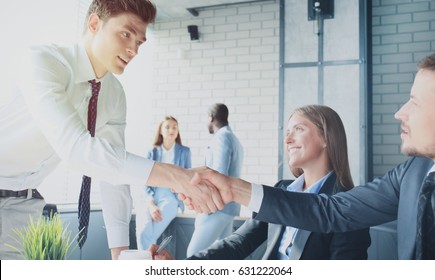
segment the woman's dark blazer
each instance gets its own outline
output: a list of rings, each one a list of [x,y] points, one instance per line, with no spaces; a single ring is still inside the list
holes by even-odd
[[[312,259],[316,260],[331,259],[367,259],[367,250],[371,242],[369,228],[360,230],[340,233],[319,233],[302,230],[298,230],[291,252],[290,259]],[[266,250],[262,259],[277,259],[278,255],[278,249],[286,226],[262,222],[254,219],[249,219],[236,231],[231,235],[223,240],[216,242],[207,249],[200,252],[188,259],[243,259],[248,256],[265,241],[267,242]],[[324,194],[331,195],[341,191],[338,185],[334,172],[324,183],[319,192]],[[293,181],[289,180],[280,180],[274,187],[286,190],[287,186]]]

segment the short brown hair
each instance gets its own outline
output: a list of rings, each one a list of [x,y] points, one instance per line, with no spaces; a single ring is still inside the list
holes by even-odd
[[[97,14],[102,20],[106,20],[109,18],[117,16],[123,13],[130,13],[136,15],[140,18],[146,23],[153,23],[155,19],[156,15],[156,9],[155,5],[148,0],[93,0],[88,10],[86,18],[87,20],[92,13]]]
[[[418,69],[426,69],[431,71],[435,71],[435,53],[430,55],[429,55],[422,59],[419,64],[418,67]]]

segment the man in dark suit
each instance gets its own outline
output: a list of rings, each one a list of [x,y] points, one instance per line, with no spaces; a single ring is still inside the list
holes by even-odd
[[[410,157],[407,161],[390,170],[387,174],[364,185],[332,196],[290,192],[249,183],[240,179],[223,176],[212,170],[198,170],[197,181],[207,180],[219,188],[221,195],[226,202],[235,201],[247,206],[256,213],[255,219],[271,223],[278,223],[311,231],[322,232],[341,232],[363,228],[397,220],[398,255],[399,259],[435,259],[435,226],[434,222],[435,210],[435,197],[433,189],[435,164],[435,54],[431,54],[421,61],[411,91],[409,101],[402,106],[395,116],[401,123],[402,152]],[[420,196],[424,181],[426,186],[431,185],[429,196],[426,201],[424,213],[417,210],[421,204]],[[254,205],[257,201],[261,202],[259,206]],[[419,230],[420,225],[424,225],[423,230]]]

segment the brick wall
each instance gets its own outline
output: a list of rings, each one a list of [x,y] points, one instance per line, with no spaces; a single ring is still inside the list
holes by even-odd
[[[215,8],[200,11],[199,16],[155,23],[153,27],[153,37],[155,41],[154,68],[152,103],[152,117],[155,124],[161,120],[163,115],[170,114],[178,118],[183,143],[191,148],[193,166],[203,165],[206,146],[211,136],[208,132],[206,124],[208,107],[215,102],[225,103],[229,108],[230,113],[229,118],[230,125],[244,147],[245,159],[241,177],[252,181],[272,184],[277,180],[278,142],[279,24],[279,1],[272,1]],[[187,29],[187,25],[198,25],[200,41],[191,41]]]
[[[394,114],[409,97],[409,93],[416,70],[416,66],[419,60],[428,54],[435,52],[435,1],[415,0],[373,0],[372,5],[373,78],[373,176],[379,176],[407,158],[400,151],[400,129],[399,122],[394,119]]]

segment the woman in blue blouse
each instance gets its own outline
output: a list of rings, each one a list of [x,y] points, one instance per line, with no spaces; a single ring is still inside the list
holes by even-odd
[[[156,243],[159,237],[170,223],[176,217],[179,207],[183,212],[184,208],[183,202],[178,200],[176,193],[171,192],[170,186],[167,188],[159,188],[148,186],[143,189],[141,197],[143,203],[139,203],[135,206],[136,212],[136,233],[138,249],[142,250],[146,250],[150,244]],[[178,126],[178,122],[173,116],[166,116],[159,125],[155,138],[153,148],[148,151],[147,158],[159,162],[174,164],[186,168],[191,168],[191,154],[189,148],[181,144],[181,138]]]

